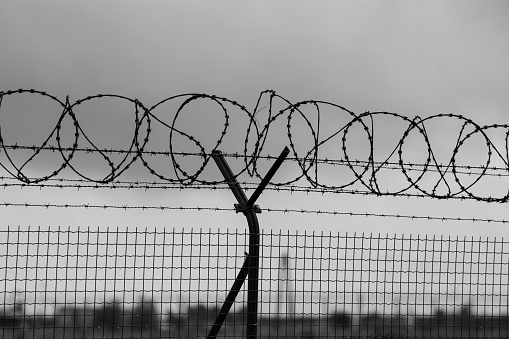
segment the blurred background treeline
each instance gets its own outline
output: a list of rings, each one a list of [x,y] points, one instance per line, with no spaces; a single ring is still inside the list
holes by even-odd
[[[171,311],[163,312],[159,303],[149,299],[143,299],[134,303],[126,303],[114,300],[98,304],[65,304],[55,305],[53,315],[26,314],[23,302],[0,306],[0,338],[30,338],[34,339],[53,338],[205,338],[219,311],[219,306],[205,302],[182,304],[178,312]],[[288,313],[276,314],[262,314],[259,318],[259,338],[268,338],[410,338],[509,338],[509,315],[479,315],[474,313],[472,305],[465,305],[451,313],[437,307],[432,315],[411,315],[395,314],[391,315],[373,314],[355,315],[339,312],[329,314],[297,315]],[[218,337],[223,338],[245,338],[246,308],[236,307],[228,315]]]

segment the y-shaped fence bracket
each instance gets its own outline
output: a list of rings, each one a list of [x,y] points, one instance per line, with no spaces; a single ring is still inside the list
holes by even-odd
[[[258,291],[260,230],[256,213],[261,213],[260,207],[254,203],[268,184],[289,153],[288,147],[285,148],[270,169],[250,198],[248,199],[223,156],[222,152],[217,150],[212,152],[212,156],[222,174],[238,202],[239,203],[234,205],[237,213],[242,212],[246,217],[249,229],[249,251],[243,265],[222,306],[217,317],[208,334],[207,339],[212,339],[216,337],[247,276],[248,278],[247,314],[246,335],[247,339],[255,339],[257,335],[258,301]]]

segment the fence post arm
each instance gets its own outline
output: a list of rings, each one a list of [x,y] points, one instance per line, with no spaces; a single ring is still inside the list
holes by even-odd
[[[247,197],[233,174],[231,169],[225,159],[221,151],[216,150],[212,152],[212,157],[222,174],[239,204],[244,204],[248,201]]]
[[[245,216],[247,220],[249,229],[249,253],[247,259],[248,290],[246,335],[247,339],[256,339],[257,333],[258,309],[258,295],[260,231],[259,224],[255,213],[261,213],[261,209],[254,203],[267,185],[290,151],[286,147],[266,175],[249,200],[247,198],[245,194],[226,161],[221,151],[216,150],[212,152],[212,156],[222,174],[238,202],[235,206],[237,212],[242,212]],[[221,311],[209,333],[213,335],[208,338],[215,338],[227,313],[222,316]],[[232,305],[226,306],[229,309]],[[237,280],[234,285],[238,283]]]
[[[256,201],[262,192],[266,187],[281,165],[289,153],[289,149],[286,145],[285,147],[279,156],[269,170],[246,204],[248,206],[253,206]]]

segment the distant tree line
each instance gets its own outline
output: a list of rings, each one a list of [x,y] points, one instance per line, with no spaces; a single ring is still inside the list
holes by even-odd
[[[163,314],[152,299],[131,304],[114,301],[91,305],[62,305],[56,308],[54,315],[26,315],[22,305],[17,304],[7,312],[7,308],[3,307],[4,313],[0,313],[0,338],[30,338],[34,339],[83,338],[205,338],[220,309],[205,303],[192,303],[186,311]],[[474,315],[469,305],[466,305],[452,315],[438,309],[431,315],[421,315],[417,316],[368,314],[356,316],[339,312],[326,315],[303,316],[290,314],[273,315],[260,315],[259,320],[259,336],[265,338],[317,338],[390,339],[419,338],[423,339],[440,338],[509,338],[509,319],[507,315],[502,316]],[[218,336],[222,338],[245,338],[245,330],[246,308],[232,310]]]

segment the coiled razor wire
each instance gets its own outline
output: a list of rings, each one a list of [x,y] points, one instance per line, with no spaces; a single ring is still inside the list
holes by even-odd
[[[381,195],[416,195],[442,199],[453,198],[467,198],[488,202],[508,202],[509,190],[498,195],[479,193],[473,189],[483,186],[482,179],[486,177],[506,177],[509,172],[509,125],[497,124],[482,126],[472,120],[457,114],[438,114],[424,118],[416,117],[412,119],[400,114],[388,112],[368,112],[357,114],[332,102],[313,100],[292,103],[271,90],[261,92],[254,110],[250,111],[244,106],[230,99],[213,95],[194,93],[171,96],[149,107],[136,99],[114,94],[97,94],[71,103],[68,97],[63,101],[48,93],[32,89],[0,91],[0,116],[10,114],[2,108],[3,100],[24,100],[24,96],[37,96],[49,99],[55,104],[60,113],[55,126],[40,146],[9,144],[4,139],[0,120],[0,153],[4,154],[0,165],[12,178],[29,185],[37,184],[54,179],[68,167],[84,181],[103,185],[115,182],[123,173],[135,163],[141,163],[148,172],[162,182],[176,183],[185,187],[195,185],[217,185],[225,182],[207,179],[203,172],[211,162],[211,153],[220,148],[229,130],[232,107],[246,116],[249,122],[246,129],[243,150],[231,156],[243,160],[243,167],[236,169],[236,178],[243,174],[260,179],[264,175],[259,170],[260,160],[272,159],[264,153],[269,146],[268,136],[274,123],[286,120],[286,130],[287,142],[294,156],[286,160],[296,162],[300,171],[295,177],[271,184],[278,187],[291,187],[297,182],[307,181],[311,188],[326,191],[341,190]],[[92,102],[99,102],[105,98],[112,98],[129,103],[134,107],[134,132],[129,148],[116,150],[99,148],[85,132],[74,109]],[[205,100],[219,106],[224,115],[224,124],[215,142],[210,145],[200,142],[200,135],[193,135],[179,128],[186,106],[198,100]],[[375,160],[374,117],[385,119],[397,119],[407,126],[392,152],[385,160]],[[451,154],[445,163],[440,162],[432,145],[427,125],[441,119],[460,121],[461,127]],[[98,155],[107,163],[110,172],[102,178],[95,179],[85,174],[73,160],[78,152]],[[50,173],[39,177],[29,176],[26,172],[27,165],[44,151],[58,152],[63,160]],[[481,165],[467,166],[458,164],[457,157],[465,148],[465,143],[479,140],[485,151],[486,160]],[[337,109],[349,119],[346,123],[333,127],[334,131],[324,138],[320,128],[321,111],[326,108]],[[321,163],[347,168],[353,175],[344,182],[334,185],[319,177],[319,167]],[[425,161],[418,163],[407,162],[403,144],[417,135],[427,147]],[[346,140],[360,129],[368,142],[367,159],[358,159],[353,156]],[[169,136],[169,146],[161,151],[154,151],[147,147],[155,126],[167,129]],[[380,174],[383,169],[402,175],[407,183],[405,187],[394,190],[382,190],[383,179]],[[292,123],[297,119],[302,119],[307,127],[306,131],[314,141],[312,147],[304,151],[296,146],[297,134],[301,135],[303,131],[295,132]],[[156,109],[176,100],[182,101],[173,114],[172,122],[168,123],[155,113]],[[319,152],[340,137],[341,159],[319,158]],[[154,154],[170,157],[173,168],[162,171],[155,168],[150,159]],[[174,141],[176,137],[183,138],[196,148],[196,153],[177,149]],[[187,155],[201,160],[197,169],[191,172],[184,169],[183,160]],[[10,155],[20,149],[33,153],[21,164]],[[71,146],[62,142],[63,126],[72,126],[72,131],[64,132],[73,134]],[[495,131],[502,132],[504,136],[503,147],[499,146],[487,135]],[[427,173],[438,174],[439,180],[431,183],[424,178]],[[311,107],[316,113],[316,122],[303,112]],[[259,121],[259,111],[266,108],[268,113],[266,120]],[[268,95],[268,106],[260,108],[262,102]],[[276,111],[276,99],[285,106]],[[120,160],[112,158],[112,154],[121,155]],[[445,192],[439,192],[438,186],[446,187]],[[465,175],[469,177],[468,183],[464,179]],[[358,189],[359,185],[364,188],[362,192]]]

